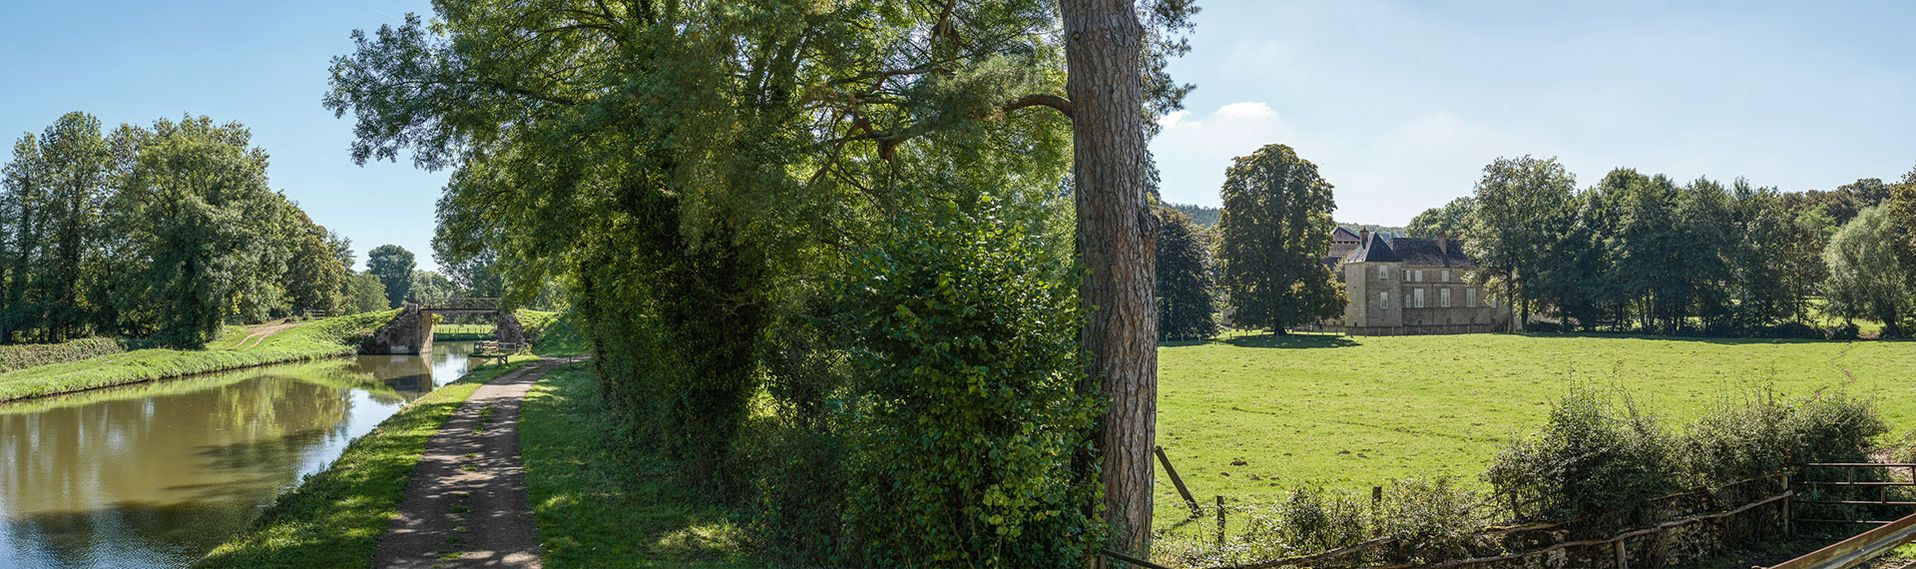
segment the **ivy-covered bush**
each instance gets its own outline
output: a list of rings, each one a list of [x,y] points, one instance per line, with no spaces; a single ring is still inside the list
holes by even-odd
[[[843,329],[851,333],[847,470],[850,483],[844,521],[864,563],[881,567],[1081,567],[1101,534],[1092,506],[1097,498],[1095,481],[1073,474],[1073,456],[1086,450],[1098,406],[1075,391],[1081,373],[1075,340],[1080,318],[1072,280],[1015,212],[1006,212],[986,195],[973,204],[934,204],[924,216],[905,220],[886,242],[858,259],[844,304]]]

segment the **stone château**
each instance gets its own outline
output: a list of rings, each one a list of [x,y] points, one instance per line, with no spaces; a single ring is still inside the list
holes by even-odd
[[[1325,324],[1353,335],[1429,334],[1509,331],[1514,319],[1510,308],[1497,300],[1471,278],[1478,266],[1464,254],[1459,239],[1393,237],[1364,230],[1356,233],[1340,227],[1333,232],[1332,246],[1325,260],[1344,287],[1349,299],[1342,318]]]

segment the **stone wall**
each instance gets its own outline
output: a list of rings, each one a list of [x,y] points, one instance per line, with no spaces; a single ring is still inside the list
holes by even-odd
[[[431,315],[422,311],[418,305],[408,304],[394,320],[377,330],[360,345],[360,353],[371,355],[417,355],[430,352],[432,343],[432,328]]]

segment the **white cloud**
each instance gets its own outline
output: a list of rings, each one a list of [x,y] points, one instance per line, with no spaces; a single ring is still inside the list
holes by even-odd
[[[1150,144],[1164,182],[1159,190],[1166,200],[1181,203],[1215,204],[1225,171],[1235,157],[1246,155],[1265,145],[1276,143],[1296,144],[1276,110],[1267,103],[1260,101],[1241,101],[1223,105],[1206,115],[1199,115],[1190,111],[1178,111],[1157,120],[1163,130]]]
[[[1268,120],[1277,118],[1277,112],[1266,103],[1259,101],[1229,103],[1223,106],[1215,113],[1215,117],[1234,120]]]

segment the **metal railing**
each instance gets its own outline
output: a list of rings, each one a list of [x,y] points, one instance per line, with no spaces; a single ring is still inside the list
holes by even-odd
[[[1846,569],[1859,566],[1909,543],[1916,542],[1916,513],[1875,528],[1798,558],[1773,566],[1768,569]]]

